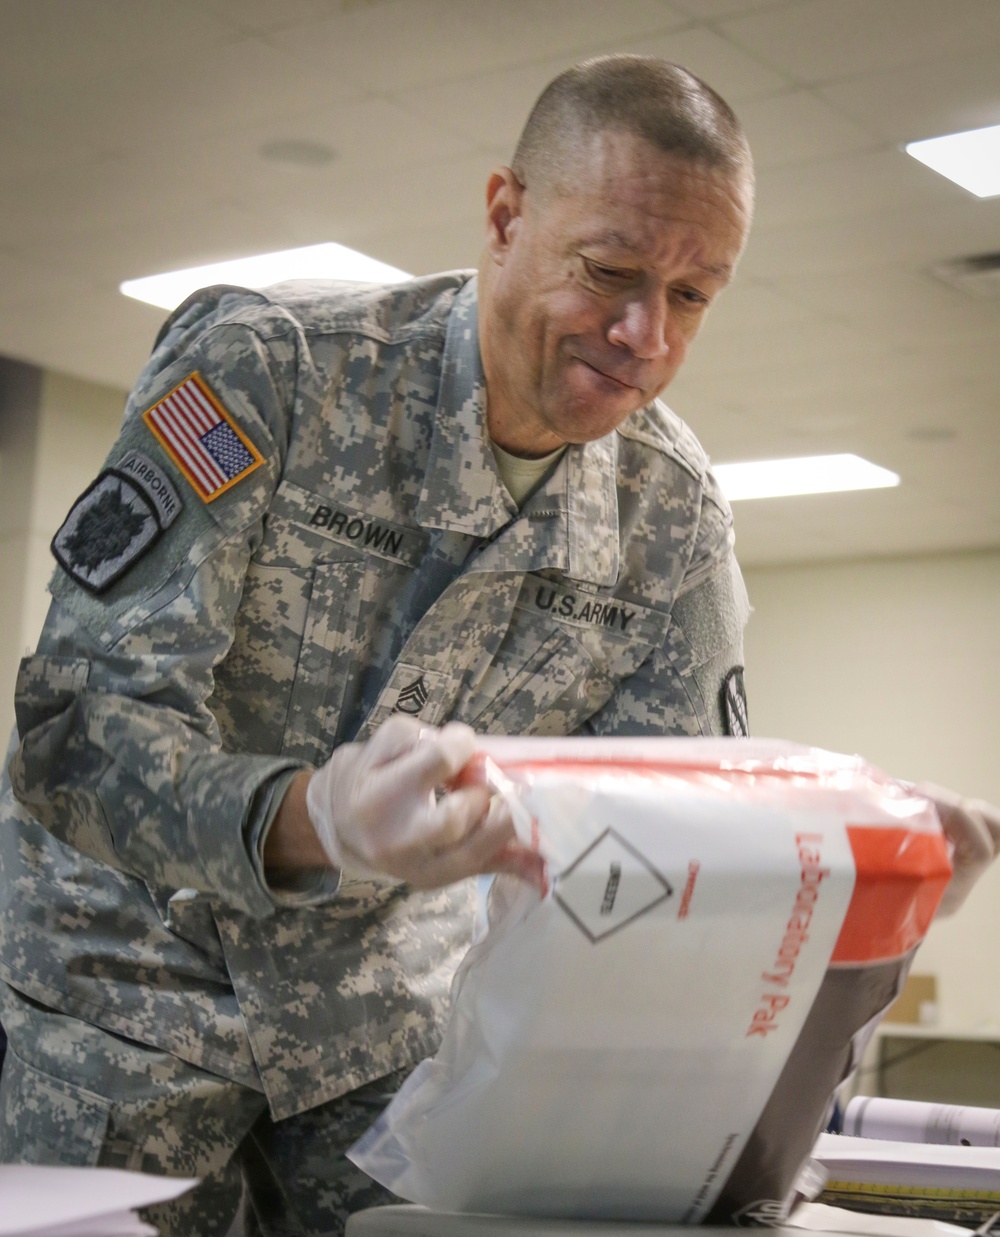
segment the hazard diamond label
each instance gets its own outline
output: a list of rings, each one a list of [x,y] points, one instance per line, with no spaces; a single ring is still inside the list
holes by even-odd
[[[670,898],[674,892],[670,882],[637,850],[613,830],[609,828],[562,873],[554,892],[555,899],[576,925],[594,943],[619,930]]]

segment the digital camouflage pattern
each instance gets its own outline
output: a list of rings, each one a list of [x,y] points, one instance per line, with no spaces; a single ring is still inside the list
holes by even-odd
[[[67,1163],[198,1179],[198,1184],[176,1200],[143,1209],[142,1215],[164,1237],[227,1237],[246,1185],[245,1224],[239,1231],[272,1237],[341,1233],[351,1212],[399,1200],[352,1164],[343,1154],[372,1124],[403,1079],[395,1074],[283,1122],[271,1122],[264,1095],[200,1070],[165,1052],[114,1037],[98,1028],[35,1005],[0,984],[0,1011],[11,1033],[12,1051],[0,1081],[0,1162]],[[78,1078],[100,1079],[100,1095],[75,1083]]]
[[[485,432],[485,394],[476,337],[476,279],[466,272],[382,288],[322,283],[280,285],[265,294],[225,288],[199,293],[170,320],[130,400],[124,427],[107,463],[152,498],[148,476],[165,478],[183,508],[141,552],[108,534],[103,514],[90,522],[129,565],[98,594],[60,568],[52,581],[53,604],[36,653],[23,661],[17,692],[18,734],[0,808],[0,975],[29,997],[263,1093],[277,1120],[319,1105],[435,1051],[453,970],[470,941],[473,882],[428,894],[352,881],[339,888],[325,871],[278,888],[265,877],[260,857],[266,831],[290,778],[401,709],[434,724],[456,717],[484,733],[695,734],[724,732],[721,684],[741,658],[747,602],[733,554],[730,512],[690,431],[658,402],[600,441],[568,448],[555,471],[518,511],[502,484]],[[142,417],[195,372],[264,463],[205,501]],[[77,521],[75,537],[62,540],[73,569],[105,580],[101,546]],[[153,472],[122,468],[139,456]]]

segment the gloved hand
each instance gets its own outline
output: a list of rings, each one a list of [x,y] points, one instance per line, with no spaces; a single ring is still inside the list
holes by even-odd
[[[406,883],[415,888],[437,888],[480,873],[509,870],[540,886],[544,876],[541,857],[518,843],[506,805],[485,788],[474,786],[456,790],[447,788],[475,751],[475,734],[468,726],[452,722],[437,730],[398,713],[386,720],[366,742],[341,745],[310,779],[305,795],[310,821],[331,864],[351,876]]]
[[[1000,809],[982,800],[967,799],[950,790],[928,783],[919,783],[915,789],[935,803],[944,833],[953,846],[952,861],[954,871],[938,909],[938,916],[951,915],[962,904],[976,882],[1000,852]]]

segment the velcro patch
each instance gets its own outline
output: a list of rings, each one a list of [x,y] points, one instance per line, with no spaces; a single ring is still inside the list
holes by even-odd
[[[442,715],[450,699],[449,688],[453,687],[452,681],[447,674],[418,665],[399,662],[394,668],[389,680],[383,688],[366,722],[369,732],[394,712],[402,712],[433,725],[444,724]]]
[[[136,483],[151,500],[156,508],[161,529],[165,529],[173,523],[182,509],[182,504],[175,488],[161,468],[139,451],[129,451],[115,466],[114,472],[123,474]]]
[[[114,469],[104,471],[76,502],[53,539],[51,548],[58,562],[75,581],[94,594],[102,594],[134,564],[159,538],[163,531],[154,499],[128,477]]]
[[[191,374],[143,414],[143,420],[204,503],[211,502],[263,463],[263,457],[212,393],[198,371]]]
[[[396,711],[400,711],[413,715],[418,715],[428,702],[429,694],[424,676],[421,674],[400,689],[397,696]]]
[[[530,573],[525,578],[517,603],[519,608],[538,613],[560,624],[585,629],[599,628],[610,634],[650,645],[660,644],[664,640],[669,619],[661,613],[615,597],[572,588],[567,584]]]
[[[749,737],[748,709],[745,688],[743,667],[734,667],[725,678],[722,688],[723,708],[728,735],[736,737]]]

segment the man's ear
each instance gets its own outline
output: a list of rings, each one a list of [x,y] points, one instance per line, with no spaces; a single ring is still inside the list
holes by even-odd
[[[522,209],[524,187],[510,168],[505,166],[495,170],[489,177],[486,192],[486,248],[495,262],[502,263],[517,233]]]

